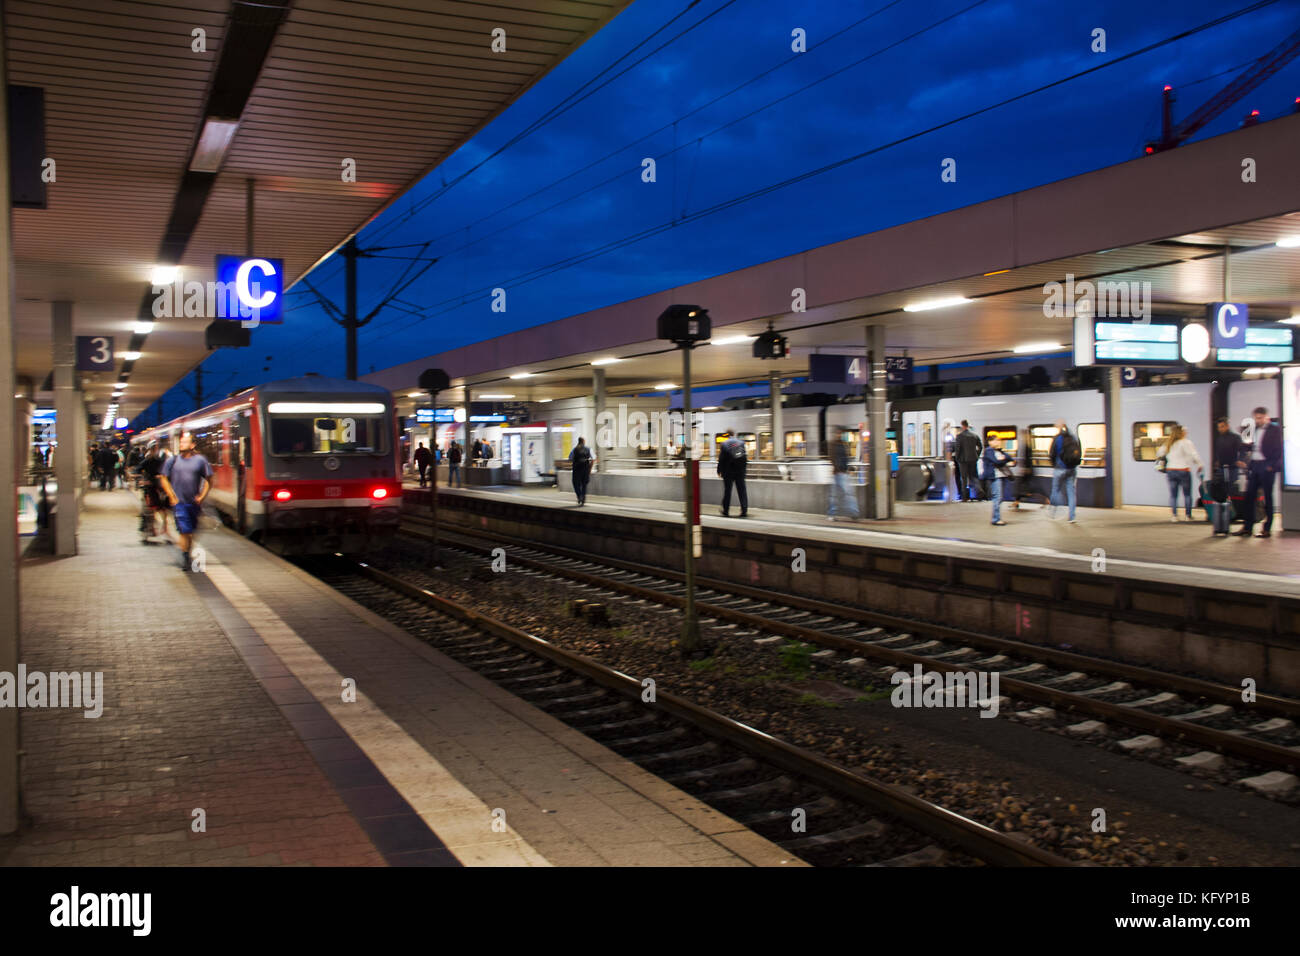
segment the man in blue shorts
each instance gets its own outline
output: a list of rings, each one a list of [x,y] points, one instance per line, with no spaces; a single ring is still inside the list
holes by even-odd
[[[183,552],[181,568],[185,571],[191,571],[191,548],[203,501],[211,488],[212,468],[204,456],[196,452],[193,435],[188,431],[181,434],[178,445],[178,454],[168,457],[163,467],[159,481],[172,506],[173,513]]]

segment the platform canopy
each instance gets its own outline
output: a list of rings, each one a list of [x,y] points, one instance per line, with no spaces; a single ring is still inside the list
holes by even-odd
[[[417,404],[419,372],[433,366],[447,370],[455,387],[439,401],[463,399],[465,385],[531,402],[592,393],[593,367],[604,367],[607,394],[642,392],[681,381],[681,355],[655,337],[656,317],[673,302],[704,306],[712,318],[715,343],[695,349],[692,378],[696,385],[725,384],[807,374],[812,352],[864,354],[866,325],[885,326],[888,355],[911,356],[918,365],[1013,356],[1017,347],[1072,346],[1073,320],[1046,314],[1047,283],[1073,280],[1149,283],[1152,312],[1165,316],[1204,316],[1206,303],[1222,300],[1224,247],[1230,248],[1231,301],[1249,303],[1252,320],[1282,320],[1300,311],[1300,246],[1278,246],[1278,240],[1300,236],[1300,176],[1294,175],[1300,151],[1300,114],[836,243],[402,364],[365,377]],[[785,360],[754,359],[748,338],[770,326],[789,338],[792,354]],[[951,297],[971,300],[944,308],[908,312],[909,307]],[[1255,182],[1243,181],[1243,157],[1253,160]],[[803,312],[792,308],[796,288],[807,295]]]
[[[45,154],[55,162],[47,208],[15,209],[13,220],[16,293],[17,375],[38,397],[51,374],[51,302],[71,301],[77,336],[112,336],[118,358],[112,371],[90,373],[81,379],[96,414],[106,408],[114,382],[128,381],[120,415],[138,414],[205,357],[204,318],[163,319],[146,337],[133,331],[152,304],[150,281],[155,264],[179,263],[188,279],[211,280],[216,254],[245,254],[247,181],[255,181],[254,252],[284,259],[286,287],[371,220],[624,8],[629,0],[427,0],[190,0],[183,4],[114,0],[3,0],[8,83],[44,89]],[[217,173],[202,171],[199,149],[208,119],[239,119]],[[491,51],[492,30],[506,30],[506,53]],[[355,160],[356,182],[343,182],[343,160]],[[133,347],[142,354],[135,362],[120,357]]]

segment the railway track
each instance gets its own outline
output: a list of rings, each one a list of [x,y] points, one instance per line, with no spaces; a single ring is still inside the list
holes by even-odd
[[[1300,700],[1260,693],[1250,705],[1243,702],[1241,689],[1205,680],[877,612],[729,582],[697,577],[696,603],[702,621],[711,620],[733,639],[767,633],[833,651],[836,663],[857,670],[875,662],[884,676],[898,668],[944,672],[997,671],[1002,694],[1036,706],[1015,712],[1015,719],[1060,730],[1080,738],[1102,737],[1111,726],[1128,727],[1142,732],[1118,745],[1133,752],[1192,743],[1204,749],[1175,759],[1183,766],[1213,770],[1221,754],[1274,773],[1300,771]],[[585,554],[486,531],[442,529],[439,538],[475,554],[488,554],[491,546],[504,547],[510,564],[572,581],[606,599],[618,595],[675,608],[685,607],[683,575],[669,570]],[[427,539],[427,518],[404,514],[403,534]]]
[[[357,561],[316,559],[303,565],[342,593],[378,612],[467,666],[776,843],[795,856],[817,866],[904,866],[937,865],[1066,866],[1074,864],[1015,836],[999,832],[899,788],[868,778],[661,689],[647,702],[643,682],[438,595],[412,582]],[[791,826],[798,814],[804,829]]]

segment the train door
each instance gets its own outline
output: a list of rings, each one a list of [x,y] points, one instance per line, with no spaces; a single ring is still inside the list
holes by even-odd
[[[233,443],[236,483],[235,491],[236,497],[236,527],[240,534],[246,534],[246,505],[247,469],[251,462],[252,446],[250,416],[246,410],[235,413]]]
[[[1123,503],[1127,505],[1169,506],[1168,480],[1156,467],[1160,449],[1174,424],[1182,424],[1204,464],[1209,467],[1213,449],[1210,418],[1212,383],[1125,388],[1122,395],[1122,419],[1119,434],[1121,444],[1112,458],[1121,465]]]

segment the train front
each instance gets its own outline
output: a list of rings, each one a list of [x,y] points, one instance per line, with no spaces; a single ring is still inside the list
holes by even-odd
[[[363,553],[387,541],[397,532],[401,508],[401,481],[397,462],[396,429],[391,394],[381,387],[345,380],[311,376],[263,385],[258,391],[257,414],[261,440],[251,487],[244,491],[252,510],[262,511],[261,536],[264,546],[283,554],[334,552]]]

